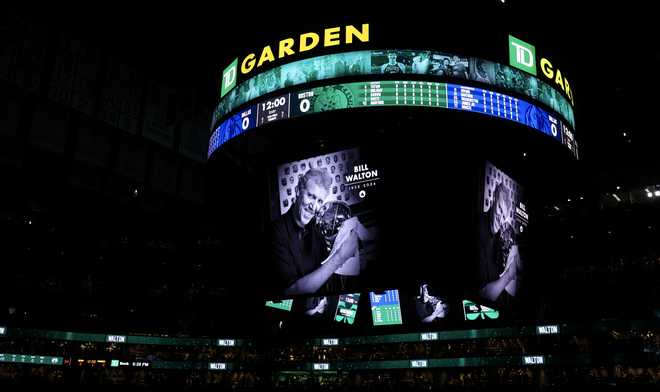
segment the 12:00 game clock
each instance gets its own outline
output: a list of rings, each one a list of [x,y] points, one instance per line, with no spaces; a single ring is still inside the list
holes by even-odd
[[[257,106],[257,120],[259,125],[279,120],[288,118],[290,113],[290,93],[261,102]]]

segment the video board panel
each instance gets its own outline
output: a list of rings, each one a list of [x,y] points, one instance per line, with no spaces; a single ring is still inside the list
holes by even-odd
[[[399,290],[395,289],[391,289],[383,292],[369,292],[373,324],[374,326],[389,325],[399,325],[403,323],[401,311],[401,305],[399,297]]]
[[[224,96],[214,111],[211,126],[215,126],[217,121],[243,104],[280,89],[289,88],[307,83],[349,76],[388,75],[407,74],[422,75],[443,80],[467,80],[495,86],[539,101],[558,113],[574,129],[575,125],[573,108],[567,99],[553,87],[532,75],[509,66],[478,58],[468,57],[428,50],[415,51],[411,50],[375,50],[331,54],[297,61],[261,73],[243,82]]]
[[[274,274],[272,282],[275,291],[283,295],[309,294],[324,292],[345,292],[354,288],[360,288],[363,275],[376,266],[379,244],[377,210],[372,204],[378,200],[378,186],[383,179],[379,168],[375,166],[364,156],[360,148],[352,148],[304,158],[278,165],[275,169],[275,187],[271,187],[271,263]]]
[[[490,305],[495,305],[499,309],[505,309],[510,306],[515,298],[520,296],[521,288],[525,282],[525,265],[527,261],[523,246],[529,222],[529,217],[523,192],[522,187],[509,176],[488,161],[485,166],[484,181],[482,190],[483,198],[481,203],[478,221],[478,251],[477,266],[480,296]]]
[[[360,293],[353,293],[349,294],[343,294],[339,296],[339,299],[335,314],[334,321],[341,323],[354,324],[357,316],[358,306],[359,305]]]
[[[293,299],[284,299],[286,300],[276,301],[266,301],[265,306],[281,310],[287,311],[287,312],[291,311],[293,304]]]
[[[485,89],[455,84],[419,81],[389,80],[348,83],[318,87],[288,94],[267,100],[248,107],[224,121],[210,137],[208,156],[229,140],[253,128],[278,120],[327,111],[369,107],[410,106],[468,111],[516,122],[537,130],[549,136],[566,146],[577,159],[578,147],[571,129],[555,116],[535,105],[517,98]]]

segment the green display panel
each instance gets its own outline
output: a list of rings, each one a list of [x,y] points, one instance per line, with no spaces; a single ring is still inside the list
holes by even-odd
[[[142,368],[146,368],[151,367],[151,362],[145,361],[125,361],[112,359],[110,363],[110,367],[125,367]]]
[[[131,344],[166,345],[205,346],[212,346],[219,345],[218,339],[200,338],[179,338],[150,336],[128,335],[113,335],[56,331],[24,329],[18,329],[12,328],[11,331],[5,331],[10,337],[40,338],[56,340],[94,342],[120,343]],[[251,345],[251,342],[240,339],[232,339],[235,346]]]
[[[293,299],[286,299],[288,300],[274,301],[266,301],[266,302],[265,306],[269,307],[286,311],[291,311],[292,306],[293,302]]]
[[[303,91],[292,97],[294,116],[343,109],[374,106],[419,106],[447,108],[447,85],[443,83],[415,81],[375,81],[373,82],[360,82],[326,86]]]
[[[371,292],[370,296],[372,317],[374,326],[389,325],[398,325],[402,324],[402,320],[400,303],[398,290],[388,290],[382,293]]]
[[[467,300],[463,300],[463,307],[465,319],[471,321],[479,319],[495,319],[499,318],[499,313],[497,310],[481,305],[479,305],[471,301]]]
[[[356,318],[360,293],[354,293],[352,294],[344,294],[340,295],[335,315],[335,321],[342,323],[353,324]]]
[[[506,355],[500,356],[474,357],[442,358],[436,359],[432,358],[416,359],[356,361],[341,361],[328,363],[328,368],[340,371],[359,370],[435,368],[496,367],[506,366],[511,367],[549,365],[558,366],[591,366],[596,358],[589,354],[574,354],[519,356]],[[632,362],[653,364],[658,363],[654,355],[639,355],[648,353],[622,353],[620,354],[607,354],[596,359],[598,363],[618,364]],[[307,369],[311,368],[313,364],[308,364]]]
[[[63,365],[63,357],[58,357],[35,355],[13,354],[0,353],[0,362],[15,363],[32,364],[55,365]]]
[[[245,81],[236,83],[236,62],[230,64],[222,73],[221,93],[222,99],[214,111],[211,126],[215,128],[219,120],[244,104],[276,91],[313,82],[351,76],[382,75],[422,75],[434,81],[467,80],[495,86],[540,101],[561,115],[574,129],[575,125],[573,109],[570,102],[552,86],[529,74],[536,72],[536,63],[529,60],[535,56],[534,47],[516,39],[510,42],[512,61],[512,66],[497,63],[483,59],[456,55],[427,50],[383,50],[361,51],[331,54],[297,61],[260,73]]]

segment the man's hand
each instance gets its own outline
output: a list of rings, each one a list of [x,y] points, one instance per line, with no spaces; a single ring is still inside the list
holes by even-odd
[[[331,252],[331,256],[336,256],[332,259],[336,261],[336,269],[340,268],[347,260],[355,255],[358,251],[358,236],[356,230],[347,225],[348,226],[342,226],[336,238]]]
[[[319,302],[319,304],[315,307],[311,309],[306,311],[307,316],[308,315],[313,315],[321,313],[321,314],[324,313],[327,307],[328,302],[327,301],[327,297],[323,297]]]
[[[345,227],[348,229],[352,229],[356,231],[358,238],[362,241],[369,241],[373,240],[374,234],[364,227],[357,217],[351,217],[343,222],[340,231]]]
[[[510,295],[513,297],[515,297],[517,292],[517,279],[512,279],[505,287],[505,291]]]
[[[436,305],[434,310],[432,314],[435,317],[440,318],[444,318],[445,316],[445,307],[444,303],[439,301]]]
[[[509,281],[516,279],[519,262],[519,254],[517,245],[513,245],[510,250],[508,255],[507,262],[505,269],[500,275],[500,277],[505,277]]]

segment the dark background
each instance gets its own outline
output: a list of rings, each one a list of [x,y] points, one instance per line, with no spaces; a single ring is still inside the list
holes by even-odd
[[[245,326],[259,327],[269,278],[253,266],[264,262],[262,243],[268,215],[267,180],[275,164],[375,141],[386,151],[401,155],[396,167],[387,168],[391,199],[384,200],[391,232],[408,236],[409,247],[392,257],[391,265],[437,259],[447,281],[460,293],[464,282],[449,278],[461,275],[474,246],[473,217],[480,171],[486,158],[519,182],[530,197],[530,250],[544,270],[529,271],[538,275],[530,318],[602,317],[610,313],[646,316],[657,301],[657,278],[647,275],[648,281],[580,279],[572,292],[562,279],[567,270],[609,265],[620,257],[654,257],[657,215],[654,205],[633,202],[642,190],[659,182],[655,109],[660,55],[652,13],[635,4],[603,5],[579,12],[570,3],[493,2],[423,8],[373,4],[363,9],[288,3],[253,11],[256,6],[241,5],[191,9],[178,6],[121,4],[13,5],[3,20],[3,68],[3,94],[9,108],[2,127],[2,244],[6,252],[2,276],[1,316],[17,324],[78,328],[158,329],[204,333],[211,331],[246,331]],[[564,149],[517,125],[463,113],[431,113],[416,109],[338,113],[265,126],[206,162],[204,156],[212,110],[218,102],[221,70],[235,58],[308,31],[320,32],[328,26],[368,23],[372,26],[370,48],[434,49],[508,63],[507,37],[509,33],[536,45],[537,56],[547,56],[570,82],[575,96],[576,132],[581,160],[575,163]],[[141,120],[134,135],[97,120],[103,104],[97,97],[113,81],[104,76],[110,57],[143,74],[145,87],[153,80],[169,87],[161,103],[166,125],[172,125],[171,140],[164,143],[150,139]],[[85,42],[100,58],[94,75],[91,113],[83,114],[66,101],[54,101],[51,91],[60,89],[52,72],[62,55],[57,42],[68,37]],[[604,305],[588,315],[570,307],[574,298]],[[192,143],[186,125],[191,117],[200,118]],[[138,118],[142,120],[151,95],[142,93]],[[19,76],[21,69],[31,73],[38,82],[32,87]],[[401,281],[411,282],[420,268],[405,269]],[[641,304],[633,306],[632,293],[644,287]],[[23,43],[43,57],[21,56]],[[398,274],[383,274],[384,282],[400,281]],[[182,153],[185,145],[196,145],[195,154]],[[89,128],[97,131],[90,142],[83,131]],[[35,26],[36,33],[27,34],[22,26]],[[625,202],[613,202],[615,191]],[[417,230],[424,223],[434,230]]]

